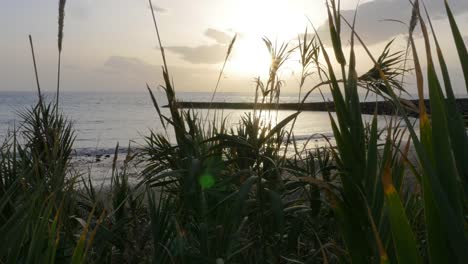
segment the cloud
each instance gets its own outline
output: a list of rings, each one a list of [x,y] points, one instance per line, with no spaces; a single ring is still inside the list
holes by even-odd
[[[212,45],[206,45],[194,47],[180,46],[176,46],[168,47],[167,49],[177,54],[181,55],[184,60],[191,63],[196,64],[215,64],[219,63],[223,61],[225,55],[226,49],[225,45],[216,44]]]
[[[107,73],[122,75],[132,75],[140,77],[144,77],[153,76],[162,77],[162,69],[160,65],[156,65],[148,63],[138,58],[134,57],[129,57],[123,56],[115,55],[109,57],[104,63],[102,70]],[[170,70],[172,75],[195,76],[208,75],[212,74],[216,74],[219,72],[205,67],[184,67],[170,66]]]
[[[80,68],[80,66],[78,64],[68,63],[63,65],[64,69],[75,70],[79,70]]]
[[[167,13],[168,11],[168,9],[161,7],[153,3],[152,6],[153,6],[153,10],[160,13]],[[151,8],[150,5],[148,3],[148,8],[152,9]]]
[[[409,1],[401,0],[377,0],[364,3],[358,7],[356,23],[356,30],[365,41],[370,45],[385,41],[398,35],[407,33],[407,26],[403,24],[393,21],[388,21],[389,19],[402,21],[406,23],[410,20],[412,8]],[[425,2],[429,13],[433,19],[442,19],[446,17],[445,7],[442,0],[426,0]],[[468,11],[468,1],[464,0],[455,0],[451,2],[451,7],[454,14],[461,14]],[[319,27],[318,32],[325,43],[330,43],[328,28],[328,22],[326,22]],[[347,20],[351,22],[354,16],[355,10],[343,10],[341,13]],[[349,28],[343,20],[342,25],[342,36],[349,36],[350,32]]]
[[[70,14],[71,17],[76,19],[83,20],[88,18],[93,9],[92,8],[92,4],[91,0],[84,0],[80,1],[71,1],[71,3],[68,3],[66,12]]]
[[[170,46],[166,49],[180,55],[186,61],[195,64],[216,64],[222,62],[225,58],[227,47],[230,42],[232,38],[228,33],[211,28],[208,28],[204,33],[205,36],[215,41],[215,44],[202,45],[194,47],[186,46]]]
[[[112,87],[112,89],[119,89],[124,90],[129,88],[139,89],[145,87],[145,83],[149,83],[153,87],[165,84],[162,75],[162,70],[160,65],[152,64],[135,57],[128,57],[116,55],[109,57],[99,69],[92,71],[100,80],[103,87]],[[190,66],[186,67],[174,66],[169,66],[171,77],[175,82],[175,86],[178,90],[191,91],[211,91],[216,83],[219,71],[216,67],[205,67]],[[223,89],[235,91],[242,89],[247,90],[252,82],[250,78],[238,78],[240,77],[230,78],[227,76],[222,82]],[[81,80],[77,83],[81,83],[86,80]]]
[[[132,57],[116,56],[111,56],[104,62],[104,71],[108,73],[129,74],[146,76],[160,71],[159,67],[145,62],[137,58]]]
[[[218,44],[229,44],[232,38],[230,35],[222,31],[217,30],[212,28],[208,28],[205,32],[204,35],[215,40]]]
[[[104,64],[105,67],[108,67],[118,69],[132,68],[134,67],[147,66],[148,64],[144,62],[139,59],[134,57],[114,56],[110,56],[106,61]]]

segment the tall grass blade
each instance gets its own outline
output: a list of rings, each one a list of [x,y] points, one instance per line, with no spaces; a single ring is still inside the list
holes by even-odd
[[[448,68],[441,48],[430,18],[425,5],[424,7],[426,15],[432,34],[436,48],[437,55],[444,83],[445,90],[447,97],[446,101],[448,130],[450,134],[450,139],[453,152],[459,177],[463,184],[463,188],[465,191],[465,197],[468,197],[466,191],[468,188],[468,163],[464,161],[468,154],[468,138],[466,134],[466,130],[464,125],[464,121],[457,106],[455,95],[453,91]]]
[[[334,51],[335,57],[338,63],[342,65],[346,64],[346,60],[344,54],[342,50],[342,47],[340,35],[340,16],[337,16],[336,12],[335,1],[336,0],[331,0],[332,6],[331,10],[332,9],[334,13],[333,16],[328,5],[328,0],[327,3],[328,21],[331,38]]]
[[[431,107],[432,127],[432,144],[434,147],[434,153],[435,167],[438,173],[440,183],[447,196],[448,205],[452,211],[452,215],[449,216],[443,215],[438,216],[443,218],[452,217],[452,225],[459,230],[463,230],[464,221],[463,220],[463,210],[461,202],[462,201],[458,181],[458,174],[456,168],[450,141],[450,134],[448,128],[447,122],[445,101],[435,69],[431,54],[431,50],[428,33],[424,22],[420,15],[420,23],[423,34],[426,47],[426,51],[428,72],[427,73]],[[454,236],[450,234],[451,228],[454,235],[455,231],[450,226],[447,231],[448,238],[451,245],[451,249],[458,260],[468,259],[468,252],[462,248],[468,245],[466,238],[461,234]]]
[[[39,100],[39,104],[42,108],[42,97],[38,74],[36,60],[33,43],[31,35],[29,35],[29,39],[31,50],[33,62],[35,77],[38,94]]]
[[[462,68],[465,81],[465,86],[468,93],[468,52],[466,47],[461,33],[456,22],[453,14],[447,0],[445,0],[445,6],[449,21],[452,32],[452,33],[459,57]]]
[[[166,125],[164,121],[164,119],[159,106],[153,92],[152,91],[148,84],[146,84],[148,91],[150,94],[151,99],[159,117],[161,124],[162,125],[164,130],[167,131]]]
[[[391,167],[391,156],[386,156],[384,171],[382,179],[383,189],[386,200],[386,207],[388,211],[392,235],[398,261],[398,263],[421,263],[421,259],[419,255],[418,249],[415,238],[407,217],[399,194],[394,187]],[[391,144],[389,139],[387,144]]]

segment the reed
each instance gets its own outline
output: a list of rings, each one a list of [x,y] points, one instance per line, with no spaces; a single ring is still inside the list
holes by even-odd
[[[57,74],[57,79],[56,98],[56,102],[57,108],[58,110],[59,98],[60,83],[61,65],[61,57],[62,49],[63,37],[63,33],[65,14],[65,10],[66,0],[59,0],[58,17],[58,53]]]
[[[34,70],[36,83],[38,95],[40,105],[42,105],[42,96],[39,79],[36,62],[36,58],[34,50],[34,47],[31,35],[29,35],[29,39],[31,50],[32,55],[33,63]]]

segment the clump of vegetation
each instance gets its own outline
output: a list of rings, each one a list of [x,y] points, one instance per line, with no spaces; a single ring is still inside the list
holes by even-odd
[[[456,106],[447,66],[429,17],[417,0],[413,4],[408,44],[412,52],[419,95],[419,131],[407,114],[407,104],[397,96],[404,87],[398,80],[405,73],[403,53],[390,51],[390,42],[378,58],[373,56],[355,30],[354,21],[346,21],[340,16],[339,1],[330,0],[327,11],[334,54],[329,54],[318,35],[312,38],[306,32],[292,48],[290,44],[274,45],[268,39],[264,40],[272,58],[268,79],[256,79],[255,110],[241,118],[239,126],[228,129],[224,118],[203,119],[195,111],[177,109],[176,96],[153,8],[151,10],[163,60],[164,89],[170,110],[169,117],[161,113],[157,99],[148,85],[148,90],[165,133],[150,131],[142,152],[134,154],[129,151],[122,168],[117,167],[117,145],[112,172],[112,183],[107,191],[108,199],[92,184],[91,175],[74,175],[69,168],[75,130],[59,110],[59,87],[65,1],[59,2],[59,58],[56,102],[47,104],[42,97],[36,70],[39,103],[22,115],[23,122],[1,146],[0,159],[0,263],[35,262],[209,263],[331,263],[343,262],[366,263],[439,263],[449,260],[456,264],[468,259],[467,212],[468,164],[464,161],[468,155],[468,140],[464,121]],[[300,53],[302,72],[299,87],[300,95],[313,71],[318,73],[321,82],[305,93],[305,97],[315,90],[327,86],[332,94],[336,115],[329,114],[336,143],[316,149],[302,148],[295,139],[293,129],[301,108],[283,120],[265,121],[261,116],[274,116],[275,109],[266,110],[259,106],[263,103],[278,103],[282,85],[278,72],[293,50]],[[362,118],[358,88],[381,96],[393,104],[394,112],[384,132],[378,130],[376,114],[368,124]],[[413,36],[417,26],[421,29],[426,48],[427,74],[431,113],[426,112],[423,98],[424,78]],[[450,8],[446,3],[447,14],[468,87],[468,53]],[[375,64],[366,74],[358,76],[354,48],[357,40]],[[127,169],[129,161],[139,159],[143,168],[140,183],[134,186],[129,183]],[[351,27],[349,56],[343,55],[341,26]],[[431,44],[435,45],[441,74],[437,74],[431,51]],[[411,146],[416,150],[416,160],[408,157]],[[175,143],[168,138],[168,129],[174,130]],[[415,178],[415,186],[408,186],[407,176]],[[234,38],[227,52],[226,62],[235,43]],[[339,66],[340,73],[334,72],[334,60]]]

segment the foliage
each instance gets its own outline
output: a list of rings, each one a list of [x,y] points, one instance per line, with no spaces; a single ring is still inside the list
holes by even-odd
[[[326,49],[319,35],[311,37],[307,29],[294,46],[290,43],[275,44],[265,37],[263,41],[272,58],[266,82],[259,77],[255,81],[255,109],[243,116],[236,127],[227,127],[227,120],[217,112],[211,120],[192,110],[179,109],[154,11],[149,1],[163,61],[164,89],[170,115],[164,115],[151,88],[146,86],[165,134],[150,130],[142,150],[135,154],[129,146],[123,165],[119,165],[117,144],[111,175],[111,184],[97,189],[92,180],[93,175],[75,175],[70,162],[75,134],[71,123],[59,110],[60,55],[62,46],[65,1],[59,2],[59,59],[56,104],[47,104],[42,97],[37,75],[38,105],[21,113],[22,122],[0,147],[0,255],[1,263],[59,262],[90,263],[284,263],[400,263],[445,262],[462,263],[467,257],[468,240],[466,227],[468,172],[466,158],[468,142],[464,120],[455,105],[455,98],[444,56],[428,15],[422,17],[419,2],[414,0],[408,43],[412,53],[419,97],[419,130],[406,113],[406,104],[398,95],[404,91],[402,76],[410,70],[405,68],[407,53],[391,51],[392,40],[375,59],[350,22],[341,17],[339,1],[330,0],[326,7],[333,50]],[[328,145],[310,149],[310,139],[303,143],[295,138],[294,127],[302,107],[282,120],[277,120],[278,109],[263,110],[261,103],[279,103],[283,81],[279,78],[282,67],[294,51],[298,52],[302,69],[298,87],[300,104],[314,91],[328,87],[332,94],[335,114],[329,113],[335,140],[324,138]],[[390,116],[385,128],[380,130],[376,114],[366,123],[360,111],[360,90],[383,97],[394,105],[394,115]],[[445,5],[458,53],[464,70],[468,55],[450,7]],[[369,71],[358,76],[355,49],[357,40],[375,64]],[[426,49],[427,72],[424,77],[413,35],[419,24]],[[341,33],[342,21],[351,28],[349,55],[345,56]],[[131,162],[143,167],[139,184],[129,182]],[[427,82],[431,113],[425,109],[423,91]],[[321,82],[301,95],[315,73]],[[235,45],[235,36],[228,48],[220,77]],[[431,44],[435,44],[440,75],[432,56]],[[217,79],[213,99],[221,78]],[[175,140],[168,137],[174,130]]]

